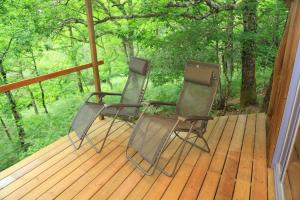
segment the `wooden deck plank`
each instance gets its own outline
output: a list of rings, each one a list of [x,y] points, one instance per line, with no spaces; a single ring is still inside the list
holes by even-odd
[[[44,148],[32,155],[28,157],[16,164],[5,170],[0,173],[0,190],[1,188],[5,187],[24,175],[40,165],[54,156],[64,150],[70,146],[70,143],[67,142],[68,140],[67,136],[61,138],[55,142]],[[93,124],[89,133],[91,133],[95,131],[100,127],[109,122],[110,121],[106,120],[101,121],[97,120],[97,122]],[[10,177],[10,182],[6,181],[7,177]],[[5,182],[5,184],[1,184],[1,183]]]
[[[67,188],[79,178],[85,174],[89,171],[94,168],[98,170],[98,173],[102,171],[111,164],[120,156],[123,154],[124,150],[124,146],[127,141],[123,139],[123,144],[115,148],[111,153],[107,155],[107,153],[104,158],[105,159],[103,159],[99,161],[100,156],[96,155],[99,158],[95,159],[91,159],[87,162],[82,165],[77,169],[73,171],[73,172],[63,179],[57,184],[53,186],[39,197],[38,199],[51,199],[55,198],[59,195]]]
[[[100,163],[105,166],[111,162],[104,159],[108,157],[111,159],[118,157],[124,150],[124,146],[123,146],[126,142],[127,137],[129,133],[128,129],[118,129],[121,130],[115,133],[117,134],[113,134],[116,138],[113,142],[107,143],[101,154],[97,154],[94,149],[90,149],[92,156],[87,159],[80,158],[73,162],[58,172],[50,178],[45,181],[33,190],[27,195],[22,198],[25,199],[36,199],[38,196],[38,199],[52,199],[57,196],[62,192],[63,192],[65,188],[72,184],[76,179],[86,173],[89,169],[93,167],[98,163]],[[85,152],[84,157],[87,157]],[[102,160],[107,161],[106,163]],[[80,162],[75,162],[78,160]]]
[[[254,156],[253,171],[252,180],[251,195],[251,199],[267,199],[267,172],[266,151],[266,136],[265,117],[267,117],[263,114],[257,114],[256,131],[255,139]]]
[[[61,138],[47,146],[36,152],[30,156],[29,156],[12,166],[0,172],[0,183],[2,179],[8,176],[13,174],[16,171],[21,169],[25,167],[29,164],[33,162],[39,158],[44,157],[46,153],[48,153],[52,151],[53,150],[60,150],[56,148],[64,144],[68,145],[68,143],[66,141],[68,140],[66,136]],[[98,127],[104,125],[104,124],[109,122],[111,120],[105,119],[107,120],[100,120],[96,119],[94,123],[92,127],[91,126],[91,131],[93,131],[96,129],[93,127]],[[55,152],[56,151],[52,152],[55,153]]]
[[[32,171],[31,176],[35,176],[31,180],[27,180],[29,177],[25,181],[21,178],[18,183],[23,185],[22,186],[14,190],[15,191],[6,198],[10,199],[18,199],[20,198],[29,192],[32,196],[36,197],[43,192],[49,188],[47,187],[43,189],[42,188],[44,185],[44,181],[50,181],[54,179],[56,174],[58,174],[63,168],[64,174],[59,174],[62,176],[57,178],[63,178],[66,172],[68,171],[64,170],[67,167],[67,169],[72,170],[72,165],[74,169],[75,168],[96,154],[95,150],[88,144],[86,142],[78,151],[74,151],[73,147],[71,146],[63,152],[62,152],[56,156],[64,158],[56,162],[56,159],[53,159],[54,164],[50,167],[45,170],[40,174],[38,169]],[[95,141],[99,141],[103,139],[103,135],[98,135],[95,139]],[[117,135],[119,134],[116,130],[113,135]],[[38,187],[38,192],[34,192],[36,187]],[[36,174],[33,172],[38,172]],[[122,126],[118,126],[117,128]],[[52,157],[55,158],[57,157]],[[31,199],[34,197],[30,198]]]
[[[130,193],[127,197],[126,199],[130,199],[134,200],[138,199],[142,199],[143,197],[155,181],[158,177],[161,174],[157,171],[151,176],[145,176],[136,186]],[[214,128],[218,122],[218,120],[220,119],[216,118],[214,120],[209,122],[207,129],[207,133],[205,135],[208,133],[213,131],[214,129]],[[210,134],[212,134],[211,132]]]
[[[268,169],[268,199],[271,200],[275,200],[275,187],[274,178],[274,174],[273,169],[269,168]]]
[[[21,177],[11,184],[5,188],[0,191],[0,197],[4,197],[8,196],[9,199],[17,199],[23,195],[27,193],[32,189],[37,186],[43,181],[50,177],[65,166],[69,164],[70,162],[75,161],[81,156],[88,158],[89,154],[91,156],[95,151],[91,148],[89,144],[85,143],[80,149],[74,153],[74,149],[71,145],[68,148],[54,156],[33,170]],[[101,140],[105,134],[100,134],[94,138],[97,141]],[[102,128],[106,128],[105,124]],[[88,153],[84,156],[87,151]]]
[[[245,130],[245,134],[244,138],[243,143],[240,160],[238,170],[237,178],[234,190],[233,199],[249,199],[250,195],[251,180],[252,172],[253,156],[254,144],[255,136],[255,132],[256,114],[249,114],[247,118],[247,122]]]
[[[212,158],[207,174],[208,176],[205,177],[203,184],[203,186],[200,191],[198,197],[198,199],[213,199],[215,195],[215,191],[216,191],[225,161],[228,149],[229,149],[230,143],[232,139],[236,125],[237,120],[237,116],[236,115],[234,116],[230,116],[227,123],[221,138],[215,151]]]
[[[109,199],[119,199],[117,200],[125,199],[128,194],[144,176],[144,174],[140,172],[140,170],[136,168],[135,169],[116,189],[110,196]],[[172,155],[174,155],[178,149],[182,141],[177,138],[174,138],[168,146],[168,147],[166,150],[166,157],[168,158],[172,158]],[[164,166],[168,163],[166,159],[164,163],[162,163],[162,166]],[[144,159],[143,162],[147,163]],[[150,166],[149,164],[149,166],[148,169]]]
[[[205,199],[206,200],[214,199],[214,198],[217,188],[220,177],[220,174],[217,173],[212,171],[208,171],[204,182],[199,194],[198,199],[201,200]]]
[[[125,148],[131,129],[126,125],[115,124],[113,128],[115,132],[110,136],[102,152],[98,154],[85,142],[80,150],[74,151],[66,137],[62,138],[21,162],[0,173],[0,183],[3,187],[0,191],[0,199],[107,199],[198,199],[250,199],[275,199],[273,170],[266,167],[266,149],[265,114],[250,114],[250,115],[226,116],[217,118],[208,124],[207,133],[203,136],[207,137],[211,150],[209,154],[188,145],[181,160],[177,172],[174,177],[168,177],[156,170],[152,176],[145,176],[127,160],[124,154]],[[166,154],[162,160],[168,171],[174,166],[175,158],[178,154],[178,148],[182,141],[175,138],[165,152]],[[90,132],[91,136],[98,141],[103,138],[109,120],[96,121]],[[136,154],[135,158],[143,164],[147,164]]]
[[[126,178],[134,169],[133,165],[128,165],[128,162],[125,156],[123,154],[114,164],[116,165],[108,167],[105,171],[103,175],[99,174],[96,179],[95,179],[90,183],[77,195],[76,195],[74,199],[90,199],[94,197],[100,189],[104,187],[108,182],[112,184],[112,187],[117,184],[119,184],[119,181],[123,181],[122,179]],[[141,158],[136,155],[133,157],[138,161],[136,162],[141,162],[142,160]],[[101,195],[105,195],[108,193],[101,193]],[[111,191],[105,190],[103,190],[109,193]],[[104,198],[99,198],[102,199]]]
[[[189,155],[185,160],[184,162],[175,175],[164,193],[162,199],[176,199],[180,196],[181,192],[189,178],[192,171],[199,157],[202,153],[206,153],[195,147],[194,146]],[[211,123],[206,134],[205,133],[204,137],[208,142],[208,140],[212,141],[215,140],[213,132],[214,128],[215,123]],[[205,146],[203,142],[199,138],[198,141],[200,140],[203,143],[196,143],[199,145],[203,147],[204,148]],[[211,146],[211,143],[207,144]]]
[[[165,190],[169,185],[172,180],[172,178],[164,176],[165,175],[161,174],[160,175],[153,185],[152,185],[150,189],[145,196],[144,200],[145,199],[158,199],[164,194]],[[221,134],[223,129],[222,125],[225,125],[226,123],[227,117],[224,118],[219,120],[221,121],[217,124],[220,124],[218,129],[213,133],[217,136]],[[214,148],[212,144],[211,147],[212,148]],[[213,139],[212,141],[214,141]]]
[[[196,199],[205,177],[207,171],[209,167],[210,163],[222,134],[228,130],[228,117],[220,117],[217,125],[216,126],[214,131],[217,137],[214,139],[208,141],[210,145],[210,150],[212,151],[208,154],[201,154],[201,155],[197,161],[197,162],[188,181],[183,189],[182,193],[181,194],[180,199]]]
[[[205,154],[207,153],[205,152],[204,152],[197,148],[193,147],[192,151],[178,171],[170,183],[163,195],[162,199],[178,199],[185,185],[188,180],[193,169],[200,155]],[[211,146],[213,145],[211,141],[219,140],[218,139],[218,134],[212,134],[217,132],[213,132],[216,123],[211,123],[211,124],[207,132],[204,136],[207,141],[208,141],[208,145]],[[204,147],[204,144],[202,143],[201,147]]]
[[[245,129],[245,128],[247,117],[246,115],[239,115],[238,118],[236,127],[233,136],[229,149],[224,167],[222,173],[222,174],[215,199],[217,200],[228,199],[228,200],[232,199],[233,192],[237,173],[240,158],[240,154],[242,146]]]
[[[125,199],[128,195],[145,176],[145,175],[140,172],[139,169],[135,168],[135,169],[119,187],[115,190],[109,198],[112,199],[117,199],[122,200],[120,199]],[[170,159],[164,159],[162,163],[161,164],[162,167],[165,167],[168,163],[173,157],[174,153],[175,155],[177,150],[178,152],[178,148],[181,143],[181,142],[179,139],[175,138],[168,147],[168,151],[166,152],[165,157]],[[149,165],[148,169],[150,167]],[[145,177],[150,177],[148,176],[147,176]]]

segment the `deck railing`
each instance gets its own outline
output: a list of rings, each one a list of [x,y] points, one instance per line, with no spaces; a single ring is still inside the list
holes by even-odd
[[[27,79],[12,83],[1,85],[0,86],[0,93],[2,93],[17,89],[22,87],[31,85],[35,83],[42,82],[47,80],[56,78],[62,76],[70,74],[76,72],[84,70],[89,68],[93,68],[93,64],[91,63],[83,65],[73,67],[55,72]],[[96,66],[101,65],[105,63],[102,61],[98,61]]]

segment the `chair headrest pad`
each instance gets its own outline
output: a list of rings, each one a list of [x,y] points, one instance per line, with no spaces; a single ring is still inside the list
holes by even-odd
[[[213,77],[213,70],[208,68],[202,68],[198,66],[193,67],[187,66],[185,69],[185,74],[184,76],[185,80],[192,82],[197,83],[202,85],[211,86]]]
[[[134,72],[142,75],[146,75],[148,71],[150,61],[147,61],[149,60],[133,57],[131,57],[129,63],[129,69]]]

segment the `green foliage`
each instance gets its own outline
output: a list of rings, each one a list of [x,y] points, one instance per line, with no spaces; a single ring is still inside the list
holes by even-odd
[[[216,103],[220,101],[226,82],[223,63],[228,40],[228,25],[229,11],[224,11],[214,14],[209,13],[210,9],[206,4],[201,2],[193,6],[185,7],[168,7],[169,2],[181,3],[186,1],[152,0],[141,0],[125,1],[119,5],[113,4],[111,0],[105,1],[94,1],[94,9],[95,31],[99,60],[104,60],[105,64],[100,66],[101,83],[103,91],[122,92],[128,71],[127,65],[128,57],[133,55],[151,60],[151,80],[145,95],[145,100],[156,100],[173,102],[177,100],[181,86],[185,61],[190,59],[222,64],[221,84]],[[89,63],[90,57],[85,11],[82,1],[59,1],[47,0],[43,1],[31,0],[15,1],[0,1],[0,57],[9,83],[21,80],[20,71],[27,78],[60,70],[72,66]],[[4,94],[0,94],[0,115],[4,120],[14,141],[10,142],[6,136],[3,128],[0,123],[0,156],[6,158],[0,160],[0,171],[56,140],[67,133],[71,120],[79,106],[89,93],[94,90],[92,69],[81,71],[81,79],[85,93],[80,93],[78,89],[78,75],[72,74],[43,82],[42,86],[45,92],[45,101],[50,114],[44,114],[41,90],[38,84],[12,91],[17,104],[17,110],[21,113],[26,134],[25,138],[29,146],[27,152],[22,152],[19,146],[19,140],[9,102]],[[233,28],[232,41],[233,49],[230,55],[233,61],[230,92],[229,101],[236,102],[230,109],[239,112],[239,103],[235,101],[240,97],[241,74],[241,50],[242,40],[248,37],[254,37],[257,42],[256,61],[256,75],[258,99],[261,105],[271,74],[274,60],[286,18],[287,11],[283,1],[264,0],[259,2],[258,9],[258,23],[257,32],[253,35],[243,34],[242,17],[240,6],[233,10]],[[109,20],[100,24],[100,20],[112,16],[129,16],[133,14],[137,16],[154,13],[153,17],[132,17],[131,19]],[[35,114],[32,105],[32,100],[28,88],[32,91],[40,114]],[[106,97],[106,102],[116,102],[120,99],[115,97]],[[10,40],[13,40],[4,60],[2,56],[7,49]],[[219,105],[214,105],[214,113],[218,113]],[[220,4],[227,3],[232,1],[214,1]],[[208,13],[205,19],[198,18]],[[194,18],[183,17],[183,15],[198,17]],[[1,76],[0,83],[5,82]]]

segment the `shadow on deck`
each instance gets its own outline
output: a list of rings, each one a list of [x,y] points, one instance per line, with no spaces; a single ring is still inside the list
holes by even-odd
[[[171,178],[161,174],[157,171],[151,176],[144,176],[127,161],[124,152],[131,129],[126,123],[118,123],[114,125],[113,132],[109,137],[104,149],[99,155],[86,142],[80,150],[74,151],[66,136],[62,138],[13,166],[0,173],[0,199],[48,199],[122,199],[205,199],[274,199],[273,169],[267,169],[266,154],[265,114],[251,114],[249,115],[238,115],[219,117],[210,122],[205,136],[208,140],[211,149],[211,153],[202,152],[198,149],[187,145],[180,167],[175,176]],[[90,129],[90,134],[94,141],[100,141],[109,125],[110,118],[102,121],[97,120]],[[178,138],[173,138],[164,154],[165,158],[162,163],[168,168],[174,163],[174,159],[167,159],[176,156],[180,142]]]

